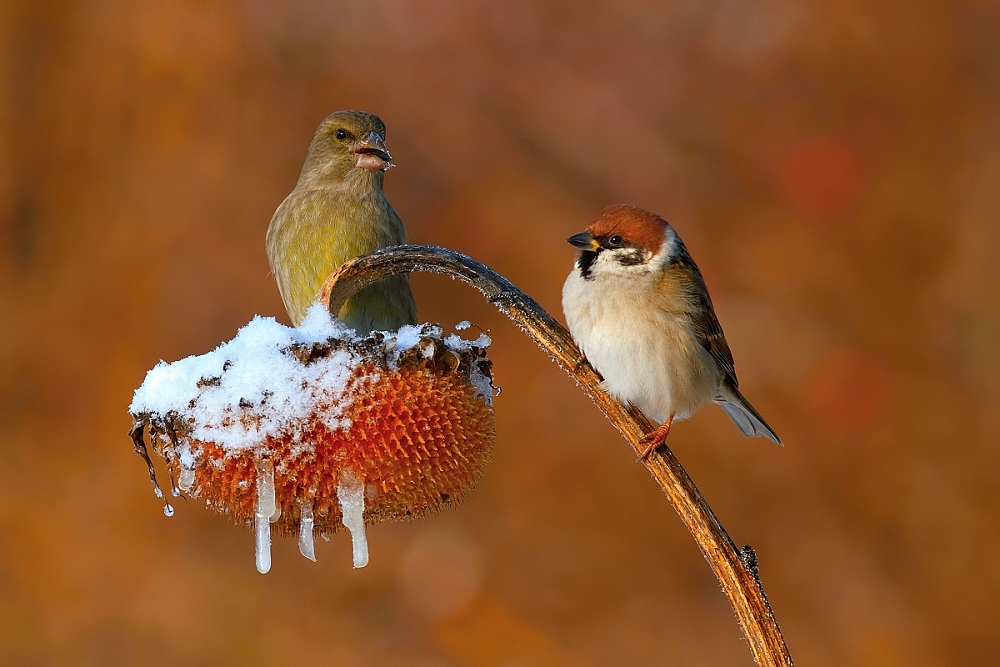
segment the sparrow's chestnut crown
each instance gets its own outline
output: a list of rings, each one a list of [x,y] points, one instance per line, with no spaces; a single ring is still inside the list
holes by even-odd
[[[659,216],[639,208],[627,205],[615,205],[604,209],[591,224],[588,228],[590,234],[601,248],[614,249],[629,246],[640,247],[655,255],[659,252],[664,240],[668,223]]]

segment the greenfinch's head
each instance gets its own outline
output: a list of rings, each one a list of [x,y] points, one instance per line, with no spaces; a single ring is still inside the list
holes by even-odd
[[[303,170],[303,177],[342,180],[353,177],[374,176],[380,180],[385,171],[394,166],[384,142],[386,133],[385,125],[380,118],[367,112],[352,110],[334,112],[320,124],[313,138]]]

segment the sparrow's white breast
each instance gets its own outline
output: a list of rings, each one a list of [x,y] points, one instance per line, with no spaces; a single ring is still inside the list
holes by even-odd
[[[711,357],[697,339],[686,313],[655,307],[656,272],[626,275],[619,273],[594,273],[586,280],[575,266],[563,286],[563,308],[571,334],[589,361],[605,377],[605,389],[619,400],[630,401],[642,410],[647,417],[661,422],[671,415],[682,420],[714,398],[719,386],[719,371]]]

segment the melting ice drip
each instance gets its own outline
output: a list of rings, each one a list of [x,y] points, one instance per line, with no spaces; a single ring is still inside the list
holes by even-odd
[[[342,513],[342,521],[351,533],[353,549],[353,568],[361,568],[368,564],[369,556],[363,515],[365,503],[365,486],[363,480],[349,470],[343,470],[338,478],[337,494]]]
[[[183,447],[178,453],[178,458],[180,465],[180,471],[178,479],[178,486],[179,490],[186,493],[192,489],[196,480],[195,469],[195,458],[189,447]]]
[[[273,466],[270,460],[264,460],[259,464],[257,472],[257,497],[255,517],[255,531],[256,543],[255,547],[256,565],[259,572],[263,574],[268,572],[271,566],[270,535],[270,524],[273,517],[278,514],[275,497],[274,474]]]
[[[164,514],[168,517],[172,517],[174,514],[174,509],[172,505],[166,500],[163,510]],[[161,489],[153,477],[154,492],[157,497],[165,500],[164,495]]]
[[[270,524],[278,520],[281,512],[276,500],[273,464],[267,459],[259,464],[257,471],[257,494],[255,512],[255,545],[256,567],[261,574],[267,573],[271,566],[271,543]],[[339,474],[337,494],[342,513],[343,524],[352,533],[353,567],[358,568],[365,567],[369,560],[368,548],[364,521],[365,493],[365,482],[349,469]],[[299,506],[300,516],[298,543],[301,554],[311,561],[316,562],[314,539],[314,519],[312,502],[302,501]]]
[[[298,540],[298,544],[300,552],[304,557],[316,563],[314,540],[314,521],[312,503],[308,501],[303,501],[300,505],[300,520]]]

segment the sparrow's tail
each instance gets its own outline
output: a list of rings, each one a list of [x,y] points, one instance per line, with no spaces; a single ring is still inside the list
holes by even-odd
[[[767,424],[761,416],[736,388],[724,386],[722,394],[716,401],[746,437],[765,436],[778,445],[783,444],[778,436]]]

